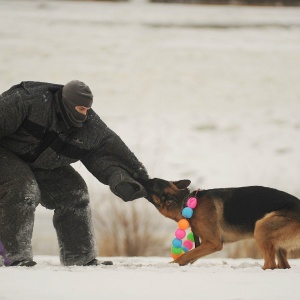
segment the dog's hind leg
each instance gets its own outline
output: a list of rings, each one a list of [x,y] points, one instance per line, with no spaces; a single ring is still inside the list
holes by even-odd
[[[300,218],[297,212],[283,211],[276,211],[268,214],[263,218],[256,222],[254,236],[260,249],[262,252],[265,261],[263,269],[286,268],[291,268],[287,260],[287,251],[294,249],[300,248]],[[278,265],[276,265],[275,256],[277,256],[278,261]]]
[[[276,251],[274,243],[274,239],[276,239],[276,237],[272,229],[273,228],[272,223],[274,223],[273,220],[273,214],[275,213],[270,213],[263,218],[256,222],[254,233],[254,236],[257,243],[261,251],[264,258],[264,264],[263,269],[274,269],[276,268],[276,264],[275,257]]]
[[[279,248],[276,253],[277,258],[278,262],[277,267],[280,269],[285,269],[290,268],[290,266],[287,260],[287,251],[285,249]]]

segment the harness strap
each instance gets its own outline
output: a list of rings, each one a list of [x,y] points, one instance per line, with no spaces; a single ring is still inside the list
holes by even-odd
[[[194,236],[195,248],[199,247],[200,245],[200,239],[198,235],[192,230],[192,232]],[[195,197],[197,197],[198,192],[201,190],[199,189],[198,188],[195,192],[194,198]]]
[[[192,231],[192,232],[194,236],[195,248],[199,247],[200,245],[200,239],[198,235],[193,232],[195,231]]]
[[[89,150],[84,148],[80,148],[79,146],[71,144],[66,141],[62,140],[57,132],[49,130],[45,127],[33,122],[28,119],[25,119],[21,127],[26,130],[30,134],[38,140],[40,140],[40,144],[31,151],[22,154],[18,154],[19,157],[25,161],[30,163],[34,163],[39,156],[48,148],[50,148],[55,152],[60,155],[64,156],[71,159],[82,159],[88,154]]]

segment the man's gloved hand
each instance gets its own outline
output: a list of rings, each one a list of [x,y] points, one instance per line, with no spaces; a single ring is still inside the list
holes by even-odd
[[[118,172],[116,172],[110,177],[109,181],[109,185],[112,192],[123,200],[127,202],[127,201],[131,201],[140,198],[147,197],[148,195],[146,191],[142,185],[131,177],[125,170],[118,170]]]
[[[147,196],[147,194],[143,187],[143,186],[138,183],[126,182],[121,182],[115,187],[115,191],[116,195],[123,199],[125,202],[130,201]]]

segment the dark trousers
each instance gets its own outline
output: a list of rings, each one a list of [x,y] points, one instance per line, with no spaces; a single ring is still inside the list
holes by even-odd
[[[97,256],[96,248],[89,201],[89,197],[86,184],[80,175],[70,166],[66,166],[50,170],[44,169],[31,169],[28,164],[12,153],[0,147],[0,239],[4,245],[9,259],[13,261],[33,258],[31,242],[34,222],[34,214],[36,207],[39,203],[45,207],[54,210],[53,223],[57,234],[60,252],[60,260],[63,265],[82,265],[88,262]]]

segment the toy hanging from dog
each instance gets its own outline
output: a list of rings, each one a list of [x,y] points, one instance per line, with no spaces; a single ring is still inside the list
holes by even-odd
[[[189,222],[190,221],[186,220],[191,218],[193,214],[193,210],[196,208],[197,204],[197,198],[195,197],[190,197],[187,202],[187,207],[183,208],[182,213],[182,214],[184,218],[179,221],[178,224],[178,228],[175,232],[175,237],[172,242],[171,255],[171,256],[174,260],[176,259],[193,248],[194,246],[195,239],[194,238],[193,232],[191,232],[186,235],[186,231],[190,226]],[[186,236],[188,238],[187,239],[183,241],[183,240]]]

